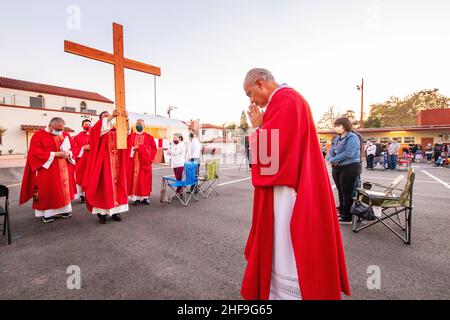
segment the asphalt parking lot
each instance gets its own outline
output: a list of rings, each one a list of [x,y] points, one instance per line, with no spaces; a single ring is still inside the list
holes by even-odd
[[[243,253],[251,223],[251,217],[253,190],[248,172],[237,163],[221,165],[220,195],[192,202],[187,209],[175,202],[169,205],[158,202],[162,176],[173,174],[167,166],[154,166],[153,191],[150,206],[131,207],[130,212],[123,214],[123,221],[119,223],[109,220],[107,225],[98,224],[96,217],[89,215],[81,204],[74,201],[73,218],[45,224],[35,217],[30,204],[18,207],[19,176],[10,174],[0,178],[0,183],[11,186],[11,217],[13,244],[8,247],[5,237],[0,237],[0,299],[240,299],[240,287],[245,265]],[[344,299],[450,299],[450,170],[421,164],[413,166],[417,173],[414,195],[412,243],[409,247],[380,225],[356,234],[351,231],[351,226],[341,226],[353,296]],[[406,172],[365,171],[362,179],[388,184],[397,176]],[[81,271],[81,290],[68,290],[67,283],[69,266],[78,266]],[[370,266],[378,266],[381,272],[380,289],[369,289],[367,285]]]

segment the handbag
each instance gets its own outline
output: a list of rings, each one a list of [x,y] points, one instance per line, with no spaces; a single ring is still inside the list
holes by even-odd
[[[376,220],[374,213],[373,208],[368,205],[365,204],[358,200],[355,200],[350,210],[350,214],[369,221],[373,221]]]

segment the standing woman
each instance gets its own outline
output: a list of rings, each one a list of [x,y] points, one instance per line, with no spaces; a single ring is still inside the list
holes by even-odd
[[[186,152],[185,146],[181,139],[181,134],[175,133],[173,138],[173,142],[168,153],[170,157],[170,164],[173,169],[175,176],[178,181],[181,181],[183,178],[184,169]],[[180,193],[183,188],[177,188],[177,192]]]
[[[361,151],[360,141],[356,134],[351,132],[352,128],[351,121],[347,118],[339,118],[334,122],[335,129],[338,134],[334,141],[327,159],[332,167],[332,175],[339,194],[340,212],[340,216],[339,220],[341,224],[350,224],[352,219],[350,214],[350,210],[353,203],[353,193],[355,184],[362,172],[362,168],[360,155]]]

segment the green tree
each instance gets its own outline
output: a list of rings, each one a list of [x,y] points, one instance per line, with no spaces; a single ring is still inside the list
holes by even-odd
[[[409,95],[402,99],[398,97],[391,97],[383,103],[378,103],[371,106],[370,116],[365,123],[365,127],[386,127],[409,126],[417,125],[417,115],[422,110],[442,108],[450,108],[450,99],[439,93],[439,89],[433,89],[431,90],[422,90]]]
[[[245,133],[249,128],[249,124],[247,120],[247,116],[245,111],[242,111],[240,122],[240,124],[238,128],[244,131]]]

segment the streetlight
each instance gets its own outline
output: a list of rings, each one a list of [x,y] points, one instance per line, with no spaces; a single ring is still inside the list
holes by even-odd
[[[361,91],[361,111],[360,124],[360,128],[363,128],[364,122],[364,80],[363,78],[361,84],[357,86],[357,90],[360,91]]]
[[[169,117],[170,119],[171,117],[171,112],[174,110],[178,109],[178,107],[169,106],[167,113]]]

